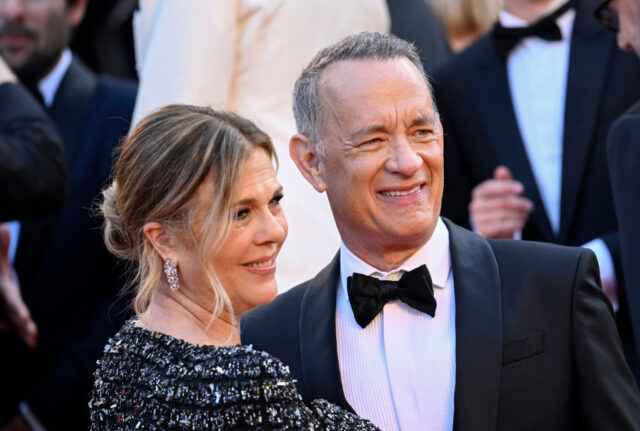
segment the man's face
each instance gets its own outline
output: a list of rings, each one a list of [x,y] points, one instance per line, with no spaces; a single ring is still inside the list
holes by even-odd
[[[320,176],[324,182],[337,226],[346,245],[362,259],[381,268],[380,258],[408,251],[415,251],[429,239],[434,229],[439,215],[443,188],[443,144],[441,126],[433,106],[428,88],[418,69],[407,59],[340,61],[329,66],[321,78],[322,99],[325,112],[324,155],[320,157]]]
[[[47,74],[56,63],[62,51],[69,43],[71,29],[80,23],[84,12],[85,1],[80,1],[72,6],[67,6],[66,0],[0,0],[0,54],[5,60],[11,69],[24,81],[28,83],[36,82]]]
[[[619,23],[619,30],[617,38],[620,49],[626,51],[634,51],[640,58],[640,0],[613,0],[610,6],[618,15]]]

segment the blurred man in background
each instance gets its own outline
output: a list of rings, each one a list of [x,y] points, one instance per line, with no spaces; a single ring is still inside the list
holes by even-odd
[[[0,423],[8,423],[5,429],[68,430],[87,429],[87,402],[95,363],[108,337],[116,331],[124,317],[113,305],[120,285],[114,261],[103,245],[99,229],[101,220],[91,216],[90,209],[110,171],[113,148],[128,129],[136,92],[135,84],[96,76],[68,50],[72,30],[83,18],[87,0],[5,0],[0,3],[0,54],[18,77],[44,105],[62,137],[71,179],[68,201],[59,212],[48,217],[22,219],[12,233],[12,241],[18,241],[16,254],[8,257],[14,262],[22,296],[38,329],[37,347],[31,351],[13,334],[0,334],[0,379],[4,389],[0,397]]]

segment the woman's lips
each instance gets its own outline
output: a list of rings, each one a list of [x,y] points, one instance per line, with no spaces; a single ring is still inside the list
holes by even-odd
[[[269,275],[274,273],[276,268],[276,255],[269,257],[269,258],[248,263],[244,264],[244,265],[248,270],[257,274],[264,275]]]

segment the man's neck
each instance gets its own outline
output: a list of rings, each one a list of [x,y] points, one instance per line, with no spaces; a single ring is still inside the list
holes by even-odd
[[[505,0],[504,10],[521,19],[529,23],[533,22],[542,17],[547,13],[548,5],[554,0]]]
[[[365,243],[345,235],[341,235],[345,246],[358,258],[367,264],[380,271],[385,272],[389,272],[400,267],[405,262],[426,244],[433,234],[433,230],[422,238],[415,238],[400,242],[397,247],[389,247],[388,245]]]
[[[43,58],[30,64],[30,66],[22,68],[24,70],[15,70],[16,74],[22,83],[31,88],[37,88],[38,84],[52,72],[58,64],[60,62],[64,49],[54,55],[47,58]]]

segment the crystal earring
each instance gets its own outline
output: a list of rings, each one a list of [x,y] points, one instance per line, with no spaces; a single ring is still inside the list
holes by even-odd
[[[180,288],[177,267],[174,262],[170,258],[166,258],[164,264],[164,271],[171,290],[176,291]]]

